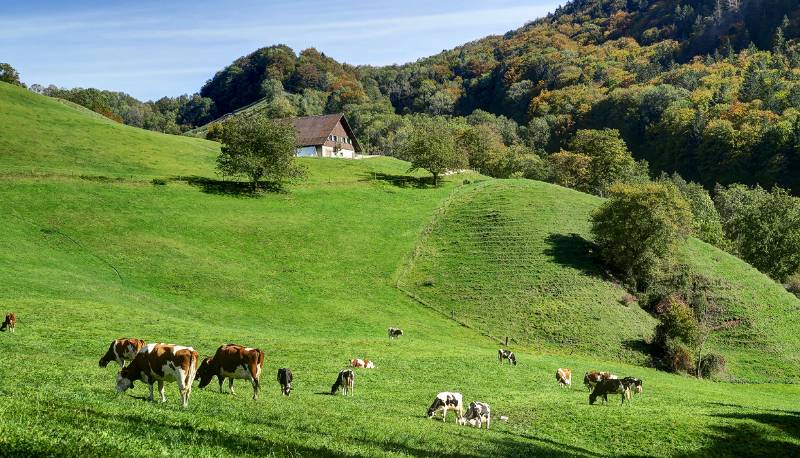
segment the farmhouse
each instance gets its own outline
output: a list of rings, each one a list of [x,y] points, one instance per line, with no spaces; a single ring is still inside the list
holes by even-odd
[[[357,153],[361,153],[361,148],[343,113],[327,115],[291,118],[291,120],[297,133],[298,144],[297,149],[297,156],[304,157],[330,157],[355,158]]]

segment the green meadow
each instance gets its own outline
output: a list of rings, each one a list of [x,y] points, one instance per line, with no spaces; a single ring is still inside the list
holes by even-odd
[[[216,143],[128,128],[61,103],[0,82],[0,312],[17,312],[17,333],[0,333],[0,455],[5,456],[492,456],[787,456],[800,454],[800,388],[798,384],[798,300],[743,263],[701,242],[690,242],[685,257],[717,278],[731,314],[746,320],[747,326],[717,337],[712,345],[729,359],[728,373],[710,382],[646,368],[639,344],[652,334],[654,320],[635,306],[618,302],[624,291],[603,275],[588,251],[588,215],[599,202],[596,198],[538,182],[490,179],[473,174],[452,175],[438,188],[407,172],[408,164],[388,157],[357,161],[303,159],[310,178],[281,192],[252,196],[214,174]],[[167,403],[149,403],[144,383],[123,394],[114,393],[115,363],[102,370],[97,363],[112,339],[125,336],[192,346],[204,357],[227,341],[258,347],[266,352],[261,399],[252,402],[249,383],[237,381],[237,395],[219,394],[214,383],[204,390],[194,388],[188,409],[181,409],[176,385],[166,385]],[[478,399],[491,405],[494,419],[490,431],[475,429],[424,417],[428,406],[439,391],[460,391],[467,402]],[[645,391],[623,407],[614,396],[607,405],[589,405],[581,374],[593,368],[643,378]],[[374,370],[357,369],[354,396],[328,395],[337,373],[354,356],[376,361]],[[517,367],[497,364],[498,341],[508,335],[520,361]],[[287,398],[280,395],[275,372],[289,366],[295,374],[294,392]],[[574,370],[572,389],[559,389],[553,373],[561,366]],[[405,336],[389,341],[385,330],[392,325],[404,329]]]

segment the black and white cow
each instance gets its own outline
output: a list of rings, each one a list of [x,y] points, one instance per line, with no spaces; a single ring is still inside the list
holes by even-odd
[[[634,384],[621,379],[605,379],[598,382],[595,386],[589,397],[590,404],[594,404],[594,403],[598,397],[602,397],[604,403],[608,403],[608,394],[621,394],[621,404],[624,404],[626,400],[630,403],[631,395],[631,388]]]
[[[503,360],[506,359],[509,361],[509,364],[517,365],[517,360],[515,355],[512,351],[504,349],[498,349],[498,358],[500,363],[502,364]]]
[[[279,368],[277,375],[277,380],[280,384],[282,393],[286,396],[289,396],[292,390],[292,386],[293,376],[292,371],[288,368]]]
[[[474,401],[470,403],[469,408],[464,416],[458,419],[458,424],[463,425],[468,424],[479,429],[485,422],[487,431],[490,427],[491,417],[490,407],[489,405],[479,401]]]
[[[628,384],[633,391],[638,394],[641,394],[643,391],[642,383],[643,384],[642,380],[634,377],[629,376],[622,379],[624,383]]]
[[[390,327],[388,330],[388,334],[391,339],[394,339],[403,335],[403,331],[402,330],[398,328]]]
[[[343,395],[353,395],[355,374],[353,370],[349,369],[345,369],[339,372],[336,382],[332,386],[331,391],[331,395],[335,395],[337,391],[341,388]]]
[[[438,411],[442,410],[442,417],[444,422],[446,419],[446,414],[448,410],[453,410],[458,413],[457,420],[464,416],[463,397],[461,393],[453,392],[440,392],[436,397],[427,412],[428,419],[432,419]]]

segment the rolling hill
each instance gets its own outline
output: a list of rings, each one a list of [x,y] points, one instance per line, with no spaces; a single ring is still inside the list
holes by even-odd
[[[653,334],[656,321],[637,305],[624,305],[622,297],[625,293],[604,271],[592,254],[589,218],[602,199],[546,183],[527,180],[493,180],[456,194],[431,223],[398,282],[403,288],[445,314],[454,316],[478,330],[496,337],[509,336],[512,342],[536,349],[563,349],[641,364],[647,357],[642,351]],[[800,302],[782,287],[742,261],[693,238],[682,255],[684,261],[706,276],[712,285],[712,296],[726,309],[724,317],[741,323],[714,336],[712,348],[724,355],[730,366],[728,378],[741,381],[792,381],[799,376],[800,339],[798,335]]]
[[[653,322],[635,309],[623,310],[613,303],[621,291],[587,266],[575,238],[551,239],[568,247],[551,252],[541,243],[546,234],[585,234],[585,215],[598,199],[540,183],[492,180],[473,174],[450,176],[436,189],[406,173],[408,164],[388,157],[360,161],[306,160],[310,178],[287,191],[252,197],[215,178],[212,161],[219,145],[203,140],[157,134],[111,123],[64,104],[0,82],[0,310],[18,313],[17,333],[0,335],[0,455],[147,456],[182,454],[194,456],[443,456],[750,455],[799,452],[797,384],[736,384],[695,380],[638,366],[636,354],[620,351],[621,336],[645,337]],[[147,389],[141,384],[121,396],[113,392],[115,368],[98,369],[97,362],[111,339],[125,335],[192,345],[204,356],[230,340],[266,350],[262,398],[254,403],[240,381],[237,397],[195,388],[188,409],[180,409],[174,385],[168,385],[166,405],[143,402]],[[525,300],[548,302],[546,336],[523,332],[512,347],[521,354],[518,367],[497,366],[495,340],[482,335],[506,333],[496,315],[500,302],[487,304],[486,313],[467,299],[458,322],[449,318],[447,310],[470,282],[490,293],[504,287],[509,297],[531,286],[525,278],[507,279],[501,266],[486,266],[484,279],[476,262],[497,262],[494,232],[525,253],[509,253],[545,292],[508,302],[507,310],[521,311]],[[725,276],[755,325],[783,334],[794,328],[786,312],[793,303],[756,273],[704,244],[693,243],[686,255]],[[571,367],[576,374],[595,368],[644,378],[646,390],[627,407],[590,405],[578,379],[570,390],[559,389],[552,378],[557,367]],[[489,432],[424,419],[424,412],[437,391],[460,390],[467,400],[482,399],[509,422],[495,421]],[[787,339],[784,349],[770,347],[771,355],[737,344],[730,371],[738,378],[764,381],[780,377],[755,373],[772,361],[796,382],[790,362],[796,341]],[[358,371],[354,397],[325,395],[339,370],[353,357],[370,357],[378,368]],[[277,367],[292,367],[296,389],[290,398],[281,397],[273,378]],[[585,317],[599,315],[608,340],[592,340]],[[581,332],[569,343],[555,322],[571,320]],[[407,334],[394,342],[384,335],[388,326],[401,326]],[[429,304],[418,302],[396,287],[398,281]],[[513,230],[530,239],[530,246],[510,237]],[[452,241],[461,236],[470,256]],[[456,253],[464,267],[441,254]],[[578,311],[588,296],[598,302]],[[433,286],[416,285],[430,275]]]

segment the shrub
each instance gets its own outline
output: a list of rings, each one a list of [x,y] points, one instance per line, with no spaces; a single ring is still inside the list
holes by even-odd
[[[726,361],[724,357],[717,353],[710,353],[702,357],[699,363],[700,367],[700,375],[704,378],[709,378],[724,371],[726,366]]]
[[[592,216],[592,232],[602,260],[628,284],[638,291],[646,291],[648,286],[655,282],[669,266],[676,264],[674,255],[691,232],[693,221],[689,206],[673,185],[663,183],[650,183],[635,185],[617,184],[610,189],[610,197]]]
[[[786,289],[800,298],[800,272],[792,275],[787,279],[787,283],[785,285]]]
[[[685,345],[675,340],[673,340],[668,342],[666,353],[666,357],[664,361],[667,369],[673,372],[689,373],[693,370],[694,364],[691,353]]]
[[[218,141],[222,137],[223,125],[220,123],[213,123],[207,130],[205,138],[212,141]]]
[[[165,179],[161,178],[155,178],[151,180],[151,182],[153,185],[162,186],[167,185],[167,181]]]
[[[620,300],[621,303],[627,307],[628,306],[637,302],[638,301],[637,297],[636,297],[631,294],[627,293],[625,294],[624,294]]]
[[[654,343],[658,346],[664,349],[668,349],[670,342],[678,341],[684,344],[691,346],[697,341],[699,331],[692,310],[686,302],[679,298],[673,297],[668,300],[665,312],[659,316],[660,323],[656,326]]]

